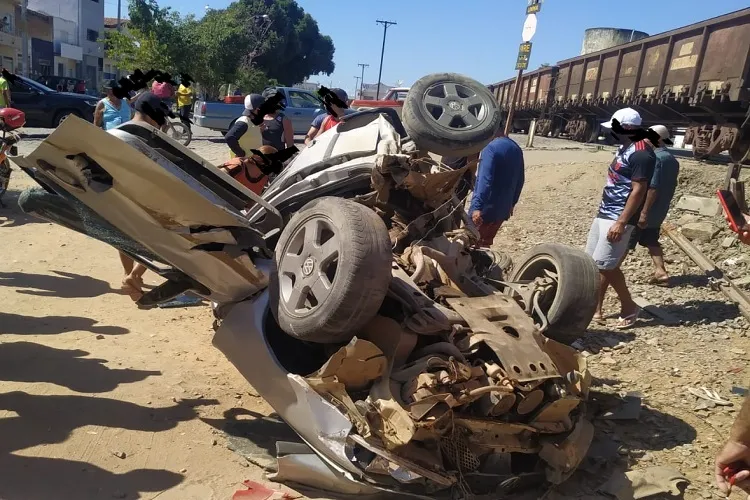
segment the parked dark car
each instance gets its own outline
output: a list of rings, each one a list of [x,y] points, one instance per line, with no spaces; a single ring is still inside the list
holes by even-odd
[[[26,115],[26,127],[56,128],[63,119],[72,114],[93,122],[94,111],[98,102],[97,98],[83,94],[59,92],[40,83],[24,77],[18,76],[10,83],[12,107],[22,110]]]
[[[38,77],[36,81],[50,88],[59,92],[68,92],[72,93],[85,94],[87,93],[85,81],[80,79],[67,77],[45,75],[45,76]]]

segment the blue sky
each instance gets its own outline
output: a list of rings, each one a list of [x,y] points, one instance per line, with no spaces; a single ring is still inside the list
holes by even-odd
[[[357,63],[368,63],[365,73],[365,83],[377,83],[383,27],[375,23],[376,19],[395,21],[399,24],[388,28],[382,82],[393,86],[400,80],[407,86],[425,74],[436,72],[459,72],[485,83],[492,83],[512,77],[525,14],[526,0],[377,0],[364,2],[352,0],[297,0],[299,4],[317,20],[321,32],[332,37],[336,50],[334,58],[336,70],[332,76],[311,77],[312,81],[344,88],[351,93],[355,83],[354,76],[361,74]],[[584,30],[593,27],[612,27],[633,29],[655,34],[748,7],[748,0],[664,0],[657,2],[650,0],[544,0],[532,49],[530,68],[575,56],[580,53]],[[206,6],[223,9],[231,0],[158,0],[161,5],[173,7],[183,13],[201,14]],[[106,17],[116,16],[117,0],[104,0]],[[127,0],[122,0],[123,14],[127,13]]]

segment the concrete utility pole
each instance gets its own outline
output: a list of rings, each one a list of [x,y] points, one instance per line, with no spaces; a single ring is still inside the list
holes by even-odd
[[[360,77],[355,75],[354,78],[355,78],[355,82],[354,93],[352,94],[354,99],[358,98],[357,97],[357,91],[359,87],[359,83]]]
[[[366,67],[369,67],[369,64],[361,63],[357,63],[359,64],[357,65],[361,67],[360,88],[360,99],[363,99],[363,89],[364,75],[364,71]]]
[[[381,83],[382,72],[384,53],[387,31],[388,27],[391,25],[396,25],[396,22],[377,20],[375,24],[382,24],[384,28],[383,39],[381,53],[380,65],[379,74],[376,92],[376,100],[380,99],[379,98],[379,94]]]
[[[23,0],[21,12],[22,16],[22,60],[22,75],[25,77],[29,77],[29,61],[28,48],[29,42],[28,38],[27,17],[28,0]]]

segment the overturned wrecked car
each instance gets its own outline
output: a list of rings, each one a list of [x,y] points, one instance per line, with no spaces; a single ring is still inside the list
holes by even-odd
[[[592,259],[574,248],[542,243],[514,265],[506,255],[476,246],[477,237],[454,190],[466,171],[448,169],[426,153],[474,153],[488,143],[501,123],[494,99],[481,84],[459,75],[440,74],[427,76],[413,86],[404,105],[403,121],[391,110],[371,110],[353,114],[301,152],[260,197],[151,126],[130,123],[106,133],[75,117],[69,118],[32,153],[15,161],[44,188],[24,192],[18,202],[25,211],[107,242],[160,274],[166,282],[145,294],[138,304],[148,308],[188,290],[212,301],[216,320],[215,344],[306,444],[279,443],[277,479],[338,493],[359,494],[391,493],[420,498],[492,498],[523,485],[564,482],[580,463],[592,439],[593,427],[584,417],[590,378],[584,359],[566,345],[582,335],[594,312],[598,273]]]

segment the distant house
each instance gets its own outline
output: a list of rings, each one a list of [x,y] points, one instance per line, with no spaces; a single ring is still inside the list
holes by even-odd
[[[363,84],[362,89],[361,96],[359,96],[359,99],[366,100],[374,100],[376,99],[378,84]],[[386,85],[381,83],[380,86],[379,98],[382,99],[393,86]]]
[[[313,92],[317,91],[320,87],[320,84],[315,82],[311,82],[305,81],[307,82],[297,83],[292,87],[297,88]]]

